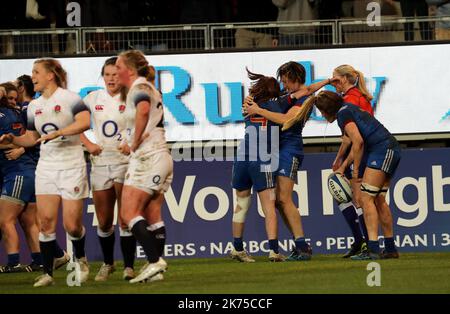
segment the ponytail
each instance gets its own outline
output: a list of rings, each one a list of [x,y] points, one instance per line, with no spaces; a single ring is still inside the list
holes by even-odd
[[[294,125],[300,122],[304,124],[306,123],[310,116],[312,112],[313,106],[314,106],[317,99],[317,98],[318,97],[313,95],[308,98],[302,105],[298,113],[292,118],[287,121],[283,124],[282,131],[284,131],[290,128]]]
[[[368,102],[372,101],[373,97],[369,92],[366,86],[364,77],[362,73],[360,71],[356,70],[355,71],[357,74],[357,79],[355,83],[357,88],[359,89],[361,93],[368,101]]]

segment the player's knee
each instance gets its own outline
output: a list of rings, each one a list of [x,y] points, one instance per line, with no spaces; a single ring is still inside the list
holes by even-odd
[[[282,193],[278,195],[275,202],[276,208],[279,210],[284,210],[289,204],[292,200],[288,194]]]
[[[104,233],[110,232],[113,227],[112,223],[107,222],[109,223],[98,224],[98,230],[99,230]]]
[[[82,226],[76,223],[72,222],[67,222],[69,223],[64,223],[64,228],[65,230],[70,236],[75,237],[80,237],[82,233]]]
[[[46,216],[39,218],[40,224],[40,231],[46,234],[48,233],[52,233],[53,226],[55,225],[54,219],[50,217]]]
[[[243,197],[237,196],[237,206],[234,212],[233,213],[233,217],[232,221],[236,223],[244,223],[246,218],[247,213],[249,209],[251,200],[251,196]]]
[[[132,218],[128,212],[124,210],[121,210],[119,214],[120,219],[121,223],[121,225],[125,227],[126,228],[128,228],[128,224]]]
[[[22,214],[19,219],[19,223],[20,223],[22,227],[26,228],[27,227],[32,226],[37,223],[36,222],[35,216],[33,215]]]
[[[378,207],[376,208],[380,208],[386,204],[385,195],[378,194],[375,198],[375,205]]]

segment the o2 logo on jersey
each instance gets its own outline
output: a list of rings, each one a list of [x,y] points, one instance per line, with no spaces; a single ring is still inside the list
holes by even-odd
[[[118,126],[116,122],[112,120],[108,120],[104,122],[102,126],[102,132],[105,137],[110,138],[111,138],[117,135],[118,137],[118,141],[122,141],[122,137],[120,133],[118,133]]]
[[[47,134],[54,132],[58,130],[59,130],[58,126],[52,123],[46,123],[42,125],[41,129],[42,133]],[[67,137],[61,136],[61,140],[65,140],[66,138]]]

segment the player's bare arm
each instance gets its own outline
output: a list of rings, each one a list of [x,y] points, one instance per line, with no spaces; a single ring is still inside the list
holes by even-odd
[[[87,111],[82,111],[75,115],[75,121],[71,124],[63,129],[52,132],[51,133],[42,135],[37,141],[38,143],[45,142],[49,141],[61,136],[67,136],[76,135],[81,133],[89,129],[90,125],[90,113]]]

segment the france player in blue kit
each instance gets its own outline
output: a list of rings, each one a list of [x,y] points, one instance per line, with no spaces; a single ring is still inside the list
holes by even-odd
[[[310,97],[304,105],[306,110],[314,105],[319,109],[325,119],[331,123],[337,120],[339,126],[343,133],[348,136],[352,144],[350,153],[341,166],[342,170],[353,162],[353,175],[357,175],[360,169],[363,152],[368,155],[361,186],[362,193],[361,198],[368,234],[368,250],[363,250],[360,254],[350,257],[354,260],[363,260],[383,258],[399,258],[393,239],[386,243],[385,239],[385,252],[380,252],[378,236],[379,217],[386,217],[391,215],[390,209],[385,198],[392,178],[398,166],[401,156],[400,146],[392,135],[381,123],[368,113],[356,106],[343,101],[342,97],[334,92],[324,91],[315,96]],[[298,120],[305,120],[299,116],[284,124],[283,129],[288,128]]]
[[[283,261],[284,257],[278,252],[278,233],[275,203],[274,178],[272,168],[278,168],[278,143],[279,137],[278,126],[260,116],[245,117],[245,137],[238,149],[237,157],[233,165],[232,186],[236,191],[237,205],[233,214],[233,227],[234,249],[231,253],[231,257],[242,262],[255,262],[244,249],[242,240],[245,218],[251,202],[251,188],[258,192],[265,218],[266,230],[269,242],[269,260],[276,262]],[[280,88],[276,79],[262,75],[252,73],[247,70],[248,76],[253,82],[249,92],[263,107],[270,107],[273,102],[272,98],[279,96]]]
[[[15,272],[40,270],[42,263],[39,246],[38,237],[38,229],[36,217],[36,210],[34,190],[34,175],[36,164],[29,155],[22,150],[11,144],[5,145],[0,145],[0,169],[2,177],[2,188],[0,200],[0,225],[4,238],[4,245],[8,255],[8,264],[4,267],[2,267],[1,272]],[[6,95],[2,95],[0,109],[0,135],[11,133],[15,135],[20,135],[25,131],[23,122],[20,116],[20,112],[16,109],[15,105],[17,98],[17,91],[12,83],[8,83],[2,84],[5,88]],[[25,233],[27,243],[31,251],[32,263],[28,266],[23,266],[20,264],[19,247],[19,239],[15,225],[18,219]],[[11,102],[4,96],[10,96],[15,99]]]
[[[275,173],[276,179],[276,205],[285,222],[286,226],[290,229],[295,241],[295,248],[287,259],[291,261],[297,261],[310,260],[312,255],[311,247],[306,242],[300,215],[296,206],[293,201],[292,196],[293,189],[297,179],[297,173],[303,159],[303,151],[302,130],[305,123],[299,122],[289,130],[280,133],[280,148],[279,167]],[[247,98],[243,109],[250,115],[258,115],[280,125],[294,116],[301,110],[303,102],[309,94],[330,83],[330,79],[324,80],[309,86],[305,86],[306,71],[302,65],[296,62],[287,62],[278,69],[277,74],[286,89],[290,94],[279,98],[276,106],[267,109],[259,107],[252,99]]]

